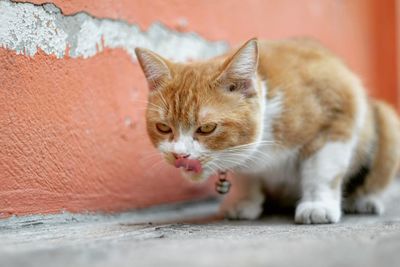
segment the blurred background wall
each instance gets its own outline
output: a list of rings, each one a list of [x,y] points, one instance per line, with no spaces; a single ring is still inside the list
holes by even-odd
[[[400,0],[218,0],[189,1],[179,0],[90,0],[16,1],[0,0],[0,216],[41,213],[96,211],[115,211],[207,197],[213,194],[212,183],[197,185],[186,182],[175,169],[165,165],[150,144],[145,133],[144,112],[147,90],[145,81],[133,54],[134,47],[140,46],[152,49],[174,60],[200,59],[213,56],[254,36],[264,39],[275,39],[293,36],[310,36],[316,38],[339,55],[363,80],[371,95],[385,100],[398,107],[399,99],[400,27]]]

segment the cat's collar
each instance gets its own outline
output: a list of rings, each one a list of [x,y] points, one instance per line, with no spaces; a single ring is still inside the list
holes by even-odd
[[[227,171],[218,170],[218,180],[216,183],[216,191],[220,194],[225,194],[229,192],[231,185],[230,181],[228,180],[227,179]]]

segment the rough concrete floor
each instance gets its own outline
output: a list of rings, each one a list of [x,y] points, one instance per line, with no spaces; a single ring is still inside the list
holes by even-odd
[[[390,196],[385,215],[380,217],[370,216],[345,216],[341,223],[333,225],[306,226],[293,224],[291,216],[268,216],[256,222],[234,221],[205,221],[200,218],[206,218],[215,213],[217,209],[216,201],[212,201],[165,207],[115,215],[79,215],[65,214],[53,216],[43,216],[12,218],[0,221],[0,266],[8,267],[19,266],[78,266],[182,266],[186,267],[209,266],[361,266],[400,266],[400,193]],[[400,185],[398,182],[392,191],[400,192]]]

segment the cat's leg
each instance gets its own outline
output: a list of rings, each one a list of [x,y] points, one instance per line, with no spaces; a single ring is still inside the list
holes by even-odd
[[[383,214],[384,210],[384,206],[382,198],[387,188],[396,176],[400,160],[400,143],[399,122],[395,111],[384,103],[376,101],[373,104],[375,115],[375,126],[378,128],[375,132],[377,133],[375,154],[371,165],[368,172],[360,185],[348,196],[344,199],[343,208],[345,212],[352,213]]]
[[[379,215],[383,213],[385,208],[382,199],[383,192],[379,193],[381,194],[364,194],[360,196],[356,197],[346,198],[343,203],[343,209],[346,213],[353,214],[351,213],[364,214],[372,214]]]
[[[311,224],[332,223],[339,222],[341,215],[341,187],[342,179],[350,163],[354,143],[351,140],[346,142],[330,142],[326,143],[314,153],[306,158],[301,165],[301,182],[302,198],[296,209],[295,218],[295,223]]]
[[[253,220],[259,218],[262,213],[263,209],[263,205],[265,198],[263,190],[262,180],[256,177],[251,177],[240,175],[236,175],[233,180],[232,188],[234,188],[225,199],[221,206],[221,211],[226,218],[233,219],[244,219]]]
[[[347,178],[343,187],[343,192],[342,209],[347,213],[377,214],[382,214],[384,211],[384,207],[382,199],[384,191],[382,187],[384,181],[388,182],[390,180],[394,177],[394,172],[390,173],[387,173],[388,169],[386,167],[394,168],[394,166],[390,164],[375,166],[375,168],[363,166],[358,170],[355,171],[351,176]],[[372,181],[379,182],[379,186],[370,186]],[[391,161],[389,158],[389,164]]]

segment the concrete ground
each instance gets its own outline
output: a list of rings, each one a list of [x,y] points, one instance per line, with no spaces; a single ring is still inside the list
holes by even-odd
[[[76,267],[85,266],[180,266],[184,267],[211,266],[345,266],[400,266],[400,194],[392,194],[400,191],[400,185],[398,182],[393,188],[391,196],[388,201],[386,213],[382,217],[353,215],[344,217],[341,223],[333,225],[293,225],[292,215],[279,215],[267,216],[256,222],[211,220],[218,208],[215,200],[149,209],[113,215],[80,215],[68,214],[12,218],[0,221],[0,266],[8,267],[21,266],[72,266]]]

